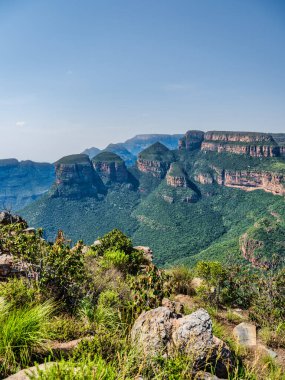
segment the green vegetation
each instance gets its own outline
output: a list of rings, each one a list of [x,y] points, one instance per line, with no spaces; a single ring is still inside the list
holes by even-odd
[[[155,161],[165,161],[167,162],[172,161],[173,157],[173,153],[165,146],[159,142],[157,142],[152,145],[144,150],[138,155],[139,159]]]
[[[130,340],[130,331],[134,322],[141,312],[160,306],[164,297],[175,298],[179,294],[186,295],[194,305],[206,308],[211,314],[214,326],[214,334],[226,341],[237,357],[230,379],[243,379],[284,380],[281,367],[271,361],[265,365],[248,360],[247,355],[236,346],[221,321],[224,310],[239,307],[249,309],[249,317],[262,329],[261,338],[272,347],[284,347],[284,286],[284,270],[267,273],[260,271],[256,274],[243,267],[212,262],[201,262],[193,269],[178,267],[164,271],[159,269],[145,258],[143,253],[134,248],[131,239],[116,229],[106,234],[94,245],[86,247],[81,240],[72,246],[60,231],[55,241],[49,244],[43,240],[39,231],[26,240],[25,224],[12,224],[7,226],[0,226],[0,252],[11,250],[14,257],[27,264],[28,272],[35,275],[28,277],[12,278],[0,283],[0,329],[0,376],[3,377],[35,363],[56,362],[46,369],[39,371],[39,379],[109,379],[130,380],[140,376],[146,379],[195,379],[194,363],[192,358],[177,351],[170,358],[157,356],[141,358]],[[64,342],[86,336],[73,351],[65,352],[63,358],[53,347],[53,340]],[[199,289],[193,288],[192,280],[199,275],[203,282]],[[228,323],[238,323],[237,319],[228,311]],[[214,366],[207,369],[214,372]],[[33,254],[37,249],[38,255]]]
[[[57,161],[56,164],[77,164],[90,163],[90,161],[88,155],[84,154],[76,154],[72,155],[66,156]]]
[[[123,162],[122,158],[118,155],[112,152],[107,151],[103,151],[96,155],[92,160],[94,162],[116,162],[121,163]]]
[[[140,171],[136,168],[130,169],[131,175],[140,184],[130,189],[129,184],[120,185],[110,184],[106,196],[90,197],[78,196],[76,200],[62,197],[54,198],[47,195],[22,211],[23,217],[27,219],[32,226],[45,228],[45,238],[54,239],[59,228],[66,231],[67,237],[75,241],[83,238],[89,244],[110,230],[116,228],[131,236],[135,244],[150,246],[154,251],[156,264],[166,267],[174,264],[192,266],[198,261],[205,260],[221,261],[230,260],[239,263],[248,264],[240,252],[239,238],[261,218],[272,218],[272,213],[277,215],[284,226],[285,210],[283,198],[258,190],[250,192],[221,186],[215,183],[202,185],[195,182],[195,176],[201,173],[213,179],[215,170],[244,170],[269,171],[281,173],[285,171],[285,158],[255,158],[232,154],[220,154],[213,152],[204,152],[170,151],[159,142],[143,151],[141,157],[148,159],[160,159],[172,163],[170,171],[174,176],[184,173],[189,179],[189,188],[177,188],[166,185],[166,181]],[[282,229],[277,229],[274,239],[278,241],[278,233],[282,237]],[[276,255],[282,256],[282,246],[281,245]],[[103,151],[99,155],[114,155]]]

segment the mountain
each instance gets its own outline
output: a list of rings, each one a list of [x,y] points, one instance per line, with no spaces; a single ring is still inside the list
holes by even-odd
[[[244,235],[265,218],[274,224],[278,220],[281,227],[275,228],[275,240],[284,242],[283,229],[285,218],[284,198],[285,194],[285,161],[284,152],[271,135],[262,133],[228,132],[211,131],[206,133],[199,131],[188,131],[180,140],[176,150],[171,150],[160,142],[156,142],[138,154],[136,165],[128,168],[119,156],[110,152],[101,152],[91,162],[87,156],[80,155],[62,159],[60,165],[56,165],[56,182],[50,192],[23,210],[22,215],[31,225],[44,227],[48,238],[53,238],[59,228],[64,229],[72,240],[83,238],[88,244],[113,228],[119,228],[133,239],[134,243],[153,247],[155,262],[161,266],[177,264],[194,265],[198,259],[241,262],[246,265],[255,265],[255,261],[248,258],[253,256],[245,254],[241,242]],[[276,250],[280,265],[284,265],[284,256],[280,250]],[[261,262],[267,262],[265,255]],[[67,164],[73,168],[61,166]],[[62,191],[63,182],[66,190]]]
[[[135,164],[136,160],[136,156],[135,156],[130,152],[126,149],[123,143],[119,143],[115,144],[110,144],[103,150],[105,151],[112,152],[120,156],[124,161],[127,166],[131,166]]]
[[[101,150],[95,147],[90,147],[92,148],[88,148],[84,150],[81,154],[85,154],[89,156],[90,160],[91,159],[96,155],[99,153],[100,153]]]
[[[145,149],[154,143],[159,142],[163,144],[170,149],[177,149],[179,139],[180,139],[184,136],[181,134],[170,135],[166,134],[143,134],[141,135],[137,135],[130,139],[129,139],[122,143],[109,144],[104,150],[118,154],[125,162],[127,166],[131,166],[135,164],[137,155]],[[81,153],[87,154],[91,159],[101,151],[97,148],[93,147],[92,148],[86,149]]]
[[[38,198],[48,190],[54,181],[55,177],[54,165],[47,163],[39,163],[31,161],[19,161],[16,159],[4,159],[0,161],[0,207],[15,210],[21,209],[34,200]]]
[[[174,150],[172,149],[177,149],[179,139],[183,137],[183,135],[179,134],[170,135],[168,134],[144,134],[140,135],[137,135],[134,137],[125,141],[123,144],[125,148],[131,152],[134,156],[136,156],[145,149],[151,145],[157,142],[159,142],[163,144],[169,149]]]

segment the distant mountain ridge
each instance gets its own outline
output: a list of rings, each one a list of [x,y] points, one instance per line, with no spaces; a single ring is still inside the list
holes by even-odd
[[[4,159],[0,160],[0,208],[5,209],[18,210],[24,207],[28,204],[41,196],[48,191],[55,179],[55,170],[53,165],[49,163],[39,163],[27,160],[28,161],[19,161],[13,158],[11,159]]]
[[[172,135],[166,134],[144,134],[140,135],[137,135],[121,143],[112,143],[102,150],[106,150],[117,154],[125,161],[127,166],[135,165],[136,158],[139,153],[154,143],[159,142],[163,144],[168,148],[172,150],[178,148],[178,141],[182,138],[183,134],[176,134]],[[94,147],[86,149],[81,153],[88,154],[91,159],[100,152],[100,149]]]
[[[58,228],[65,230],[73,241],[83,237],[88,244],[113,228],[118,228],[132,237],[135,242],[153,247],[156,262],[160,265],[179,263],[191,265],[199,258],[205,259],[226,260],[231,258],[236,261],[258,266],[259,257],[244,254],[239,243],[241,236],[260,220],[265,217],[270,221],[277,218],[279,224],[275,232],[284,231],[285,219],[285,158],[282,144],[278,144],[270,134],[237,132],[211,131],[205,133],[201,131],[188,131],[173,150],[157,141],[138,154],[136,165],[127,168],[123,159],[115,153],[104,151],[96,155],[91,161],[87,155],[76,155],[65,157],[58,162],[56,172],[57,179],[50,192],[23,210],[22,214],[32,225],[44,227],[48,237],[54,237]],[[281,249],[278,253],[279,258],[278,265],[283,265],[285,258]],[[266,257],[266,269],[272,268],[273,263],[270,257]]]

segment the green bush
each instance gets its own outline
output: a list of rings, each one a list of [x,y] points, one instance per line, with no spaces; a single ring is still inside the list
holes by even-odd
[[[82,361],[77,362],[71,361],[66,361],[62,360],[49,367],[45,370],[38,370],[38,374],[30,377],[31,379],[46,380],[75,380],[73,379],[82,380],[117,380],[117,372],[115,368],[111,365],[107,363],[99,356],[96,356],[91,359],[86,359]]]
[[[181,267],[176,267],[166,272],[169,276],[169,290],[175,294],[180,294],[193,295],[194,291],[194,290],[191,283],[193,279],[194,275],[192,270],[184,266],[179,266]]]
[[[38,285],[35,281],[29,281],[24,278],[16,279],[18,278],[11,278],[6,282],[0,283],[0,297],[4,297],[4,299],[8,302],[11,307],[19,308],[24,306],[33,305],[40,301],[41,296],[40,291]]]
[[[129,256],[124,252],[119,250],[113,251],[115,250],[108,249],[108,250],[104,252],[103,261],[103,267],[108,268],[106,269],[113,267],[123,272],[126,272],[129,260]]]

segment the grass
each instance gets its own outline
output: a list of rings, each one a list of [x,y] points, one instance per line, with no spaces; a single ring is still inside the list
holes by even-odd
[[[0,304],[0,324],[1,328],[0,341],[0,364],[1,372],[5,374],[15,370],[20,367],[29,365],[30,362],[34,353],[42,351],[46,348],[47,339],[50,337],[49,328],[48,329],[50,318],[54,310],[54,304],[50,301],[31,307],[26,307],[15,309],[11,308],[9,304],[2,300]]]

